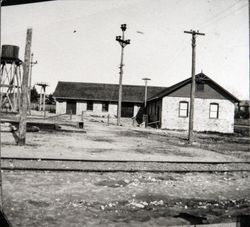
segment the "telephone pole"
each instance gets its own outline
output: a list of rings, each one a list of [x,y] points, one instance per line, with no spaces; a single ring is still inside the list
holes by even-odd
[[[248,28],[249,32],[249,45],[250,43],[250,0],[248,0],[248,22],[249,30]],[[249,84],[248,83],[249,86],[249,101],[250,99],[250,63],[249,66],[249,82],[248,80]],[[250,58],[250,51],[249,53],[249,60]]]
[[[32,79],[32,69],[35,64],[37,64],[37,61],[33,61],[34,55],[35,54],[31,53],[31,58],[30,67],[29,82],[29,91],[28,106],[29,112],[31,115],[31,95]]]
[[[149,78],[143,78],[141,79],[145,81],[145,94],[144,98],[145,96],[144,107],[146,107],[147,103],[147,89],[148,81],[152,79]]]
[[[190,108],[189,121],[188,140],[189,144],[192,144],[193,142],[193,134],[194,116],[194,108],[195,90],[195,73],[196,55],[196,39],[197,35],[202,35],[204,36],[205,34],[198,31],[191,30],[189,31],[184,31],[184,33],[187,33],[192,35],[192,45],[191,43],[192,49],[192,66],[191,73],[192,79],[190,93]]]
[[[130,40],[125,40],[125,34],[124,34],[126,30],[126,24],[122,24],[121,27],[122,32],[122,36],[116,36],[116,41],[118,41],[121,46],[121,59],[120,63],[119,82],[119,94],[118,101],[117,118],[117,125],[120,125],[121,112],[122,96],[122,87],[123,69],[123,63],[124,49],[126,45],[130,44]]]
[[[25,54],[24,58],[23,69],[23,76],[21,88],[21,106],[20,113],[19,132],[18,145],[23,146],[21,145],[25,145],[26,141],[26,130],[27,118],[28,102],[28,98],[27,100],[29,90],[28,88],[29,78],[30,62],[31,50],[32,34],[32,30],[30,27],[27,31],[26,40]]]

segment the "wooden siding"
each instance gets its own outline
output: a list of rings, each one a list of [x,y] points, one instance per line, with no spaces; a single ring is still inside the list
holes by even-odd
[[[149,125],[153,126],[151,127],[156,127],[156,126],[160,127],[161,123],[162,106],[162,99],[158,99],[160,100],[157,100],[150,102],[147,103],[147,109],[148,121]],[[159,122],[154,124],[150,125],[154,122]]]
[[[214,86],[210,83],[206,83],[205,85],[204,83],[204,91],[197,91],[195,92],[195,96],[196,98],[209,99],[226,99],[226,97]],[[173,92],[168,95],[170,97],[190,97],[190,93],[191,83],[190,83],[186,85]]]

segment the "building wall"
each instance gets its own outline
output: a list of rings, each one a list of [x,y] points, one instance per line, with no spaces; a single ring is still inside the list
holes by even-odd
[[[77,102],[76,105],[76,113],[77,115],[81,115],[83,111],[86,111],[87,107],[87,102]]]
[[[141,106],[140,105],[136,105],[135,103],[133,112],[133,116],[134,118],[137,114]]]
[[[97,102],[99,103],[95,102],[93,104],[93,111],[92,112],[99,114],[104,113],[108,113],[106,112],[102,112],[102,103]]]
[[[93,102],[93,110],[87,110],[87,101],[83,101],[81,102],[77,102],[77,109],[76,114],[78,115],[82,114],[83,111],[86,114],[104,115],[108,114],[108,112],[103,112],[102,109],[102,103],[100,102]]]
[[[109,114],[117,116],[117,104],[113,103],[109,104]]]
[[[194,106],[194,131],[210,131],[226,133],[233,133],[234,129],[234,104],[228,100],[216,99],[202,99],[196,98]],[[183,97],[164,97],[162,101],[162,123],[161,127],[167,129],[188,130],[189,117],[184,118],[179,116],[179,101],[186,101],[189,103],[190,99]],[[219,103],[219,115],[218,119],[210,119],[209,116],[210,107],[210,103]],[[189,105],[189,111],[190,109],[190,103]]]
[[[112,116],[116,116],[117,114],[117,104],[115,103],[109,103],[108,112],[106,112],[102,111],[102,102],[93,102],[93,111],[87,111],[87,101],[77,101],[76,104],[76,115],[81,115],[82,113],[83,112],[88,115],[93,114],[98,115],[102,115],[102,116],[110,114]],[[60,102],[57,101],[56,104],[56,114],[65,114],[66,112],[66,101]],[[134,106],[134,111],[133,115],[134,117],[137,113],[140,107],[140,105],[136,104]]]
[[[66,101],[62,102],[60,102],[56,101],[56,114],[65,114],[66,112]]]
[[[77,115],[83,114],[82,113],[83,110],[85,114],[90,115],[90,114],[97,115],[102,115],[102,116],[110,114],[111,115],[117,115],[117,104],[110,104],[109,102],[109,110],[108,112],[102,111],[102,102],[93,102],[93,111],[91,111],[87,110],[87,102],[85,101],[81,102],[77,102]]]

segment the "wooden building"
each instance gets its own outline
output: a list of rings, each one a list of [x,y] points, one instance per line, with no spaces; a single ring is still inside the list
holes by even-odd
[[[117,84],[89,83],[67,82],[59,81],[56,88],[53,96],[55,97],[56,101],[56,114],[71,114],[69,113],[80,115],[83,111],[85,114],[100,115],[104,116],[108,114],[113,115],[117,115],[118,93],[119,88]],[[136,115],[139,108],[144,103],[145,91],[145,86],[123,85],[122,96],[122,104],[121,113],[122,117],[132,117]],[[164,89],[164,87],[158,87],[148,86],[148,97],[150,98]]]
[[[250,119],[250,100],[241,100],[240,102],[236,104],[235,109],[236,118],[245,119]]]
[[[196,75],[194,113],[194,131],[208,131],[228,133],[233,133],[234,129],[234,110],[235,103],[239,102],[239,100],[221,86],[204,74],[202,73]],[[148,116],[148,124],[157,127],[175,130],[187,130],[189,122],[190,98],[191,82],[191,78],[189,78],[165,89],[152,97],[148,99],[145,112]]]

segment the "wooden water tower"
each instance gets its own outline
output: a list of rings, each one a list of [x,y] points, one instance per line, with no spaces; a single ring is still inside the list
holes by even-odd
[[[1,93],[1,110],[4,110],[14,112],[19,111],[21,103],[20,102],[21,93],[22,75],[22,62],[19,58],[19,48],[18,46],[10,45],[3,45],[2,47],[1,64],[1,73],[0,77]]]

